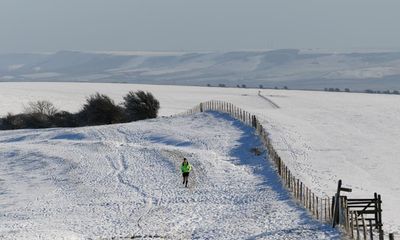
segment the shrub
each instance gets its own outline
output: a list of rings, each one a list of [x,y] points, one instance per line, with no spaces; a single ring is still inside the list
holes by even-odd
[[[107,96],[102,94],[97,93],[87,98],[85,103],[82,109],[77,115],[79,126],[110,124],[124,122],[126,119],[122,108],[114,103],[114,102],[111,98]]]
[[[370,89],[365,90],[366,93],[374,93],[374,91]]]
[[[40,113],[36,113],[22,114],[13,115],[9,113],[6,117],[2,119],[2,124],[1,129],[6,130],[16,129],[35,128],[46,128],[51,127],[51,123],[48,116]]]
[[[25,124],[25,127],[23,128],[48,128],[52,126],[51,122],[50,121],[49,116],[42,113],[32,113],[28,114],[21,114],[22,117]]]
[[[136,92],[131,91],[124,97],[124,101],[123,105],[125,106],[128,121],[133,121],[146,119],[151,118],[157,118],[158,112],[160,105],[158,100],[149,92],[145,92],[140,90]]]
[[[6,130],[17,129],[16,125],[22,125],[22,121],[21,123],[20,118],[16,118],[16,116],[11,114],[12,113],[8,113],[6,117],[2,118],[2,122],[1,127],[2,130]]]
[[[51,117],[51,122],[54,127],[77,127],[78,125],[77,118],[75,114],[70,113],[66,111],[60,111],[62,112],[58,112]]]
[[[67,127],[72,127],[107,124],[120,123],[128,121],[133,121],[157,117],[158,111],[160,106],[159,102],[150,92],[138,91],[136,92],[129,92],[124,98],[124,107],[116,105],[112,99],[105,95],[97,93],[88,97],[80,112],[73,114],[66,111],[58,111],[51,102],[45,101],[30,102],[24,113],[15,115],[9,113],[6,117],[0,119],[0,129],[5,130],[31,128]]]

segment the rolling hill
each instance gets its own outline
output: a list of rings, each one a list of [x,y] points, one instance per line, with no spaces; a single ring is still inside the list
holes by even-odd
[[[244,85],[258,88],[260,84],[267,88],[287,86],[292,89],[301,89],[348,88],[359,91],[363,91],[367,89],[382,90],[400,90],[400,53],[396,52],[329,53],[291,49],[260,51],[214,52],[188,53],[184,52],[173,53],[141,52],[112,52],[98,53],[66,51],[42,54],[6,54],[0,55],[0,81],[46,81],[107,82],[155,84],[192,85],[200,86],[224,84],[228,86]]]

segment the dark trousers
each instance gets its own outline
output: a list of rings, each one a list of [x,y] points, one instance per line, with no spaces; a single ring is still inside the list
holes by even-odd
[[[184,172],[182,173],[183,179],[183,184],[186,184],[187,187],[189,175],[189,172]]]

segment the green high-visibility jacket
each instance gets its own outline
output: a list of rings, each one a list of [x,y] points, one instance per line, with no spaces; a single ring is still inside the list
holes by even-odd
[[[181,170],[183,173],[187,173],[191,171],[192,167],[189,163],[185,164],[182,164],[181,166]]]

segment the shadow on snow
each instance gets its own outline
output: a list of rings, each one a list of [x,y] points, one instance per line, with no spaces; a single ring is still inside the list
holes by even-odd
[[[268,232],[248,238],[249,239],[253,239],[261,237],[291,233],[295,233],[301,231],[328,233],[326,232],[336,233],[329,225],[323,224],[312,218],[312,217],[305,209],[295,202],[291,195],[284,186],[277,172],[275,167],[269,159],[268,155],[268,151],[263,145],[260,139],[253,128],[244,124],[240,121],[233,118],[227,114],[211,111],[207,111],[207,114],[211,114],[213,117],[224,120],[231,123],[234,127],[240,130],[242,134],[235,148],[233,148],[229,154],[232,158],[236,160],[236,164],[251,166],[254,174],[262,178],[263,182],[262,184],[266,187],[270,187],[276,194],[278,201],[284,201],[295,210],[300,213],[301,225],[311,224],[316,227],[311,229],[309,227],[301,228],[287,229],[276,232]],[[258,156],[251,152],[252,147],[262,150],[262,153]]]

